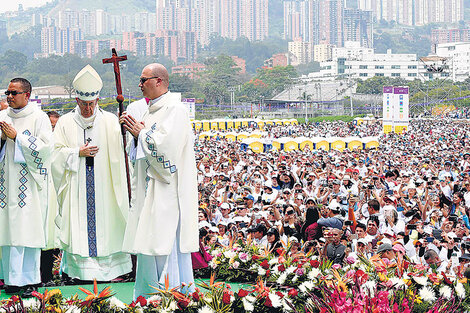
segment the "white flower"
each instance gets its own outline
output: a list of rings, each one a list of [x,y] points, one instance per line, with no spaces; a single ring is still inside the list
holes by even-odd
[[[294,273],[297,268],[296,266],[291,266],[287,268],[285,272],[288,274]]]
[[[216,259],[212,259],[209,264],[212,269],[214,269],[218,266],[217,265],[214,261]]]
[[[254,305],[246,299],[246,297],[242,299],[243,306],[246,311],[251,312],[254,310]]]
[[[278,263],[278,258],[275,258],[271,259],[268,263],[268,264],[273,265]]]
[[[31,298],[29,299],[24,299],[23,302],[24,307],[28,309],[31,309],[32,311],[39,310],[40,304],[39,300],[35,298]]]
[[[370,297],[374,297],[375,295],[376,287],[376,283],[373,281],[367,281],[366,283],[362,285],[363,290],[368,294],[370,294]]]
[[[302,293],[306,293],[314,288],[314,286],[313,282],[309,281],[305,281],[298,287],[299,289]]]
[[[266,274],[266,270],[262,267],[260,266],[258,269],[258,275],[260,276],[264,276]]]
[[[256,297],[249,295],[244,298],[245,299],[251,303],[254,303],[256,301]]]
[[[394,287],[398,289],[399,288],[400,288],[405,285],[404,281],[401,279],[397,277],[393,277],[389,279],[391,280],[390,281],[394,286]]]
[[[465,289],[462,283],[458,282],[455,287],[455,291],[458,297],[460,298],[464,298],[465,296]]]
[[[136,313],[143,313],[144,311],[142,307],[136,307]]]
[[[214,312],[212,308],[206,305],[205,306],[199,309],[198,312],[199,313],[212,313]]]
[[[169,306],[169,309],[172,311],[174,311],[178,309],[177,304],[173,301],[172,300]]]
[[[421,276],[423,277],[413,277],[414,281],[418,284],[424,286],[426,286],[428,279],[426,276]]]
[[[439,292],[441,296],[447,299],[450,299],[452,294],[452,289],[448,286],[445,285],[439,289]]]
[[[308,277],[311,281],[312,280],[318,277],[321,273],[321,271],[320,270],[316,268],[312,268],[310,272],[308,273]]]
[[[287,277],[287,275],[285,272],[281,274],[276,281],[276,283],[281,284],[279,285],[284,285],[285,281]]]
[[[298,280],[298,276],[297,275],[292,278],[292,282],[296,282]]]
[[[121,309],[125,309],[126,307],[124,303],[115,297],[114,296],[110,298],[109,303],[110,307],[114,309],[116,308]]]
[[[282,305],[281,300],[281,299],[277,294],[271,293],[269,294],[269,298],[273,307],[276,308],[280,307]]]
[[[76,306],[72,305],[74,306],[69,307],[65,313],[80,313],[81,311],[81,309]]]
[[[149,302],[153,302],[157,301],[161,299],[161,297],[157,295],[154,295],[150,297],[146,300]]]
[[[238,268],[240,264],[238,261],[234,261],[232,265],[232,266],[234,269],[238,269]]]
[[[436,298],[434,291],[429,287],[424,287],[420,290],[419,294],[422,300],[426,302],[433,302],[437,299]]]
[[[222,254],[228,259],[232,259],[230,258],[237,256],[237,253],[230,250],[226,251]]]
[[[282,303],[284,312],[288,312],[292,311],[292,309],[289,305],[289,303],[284,297]]]

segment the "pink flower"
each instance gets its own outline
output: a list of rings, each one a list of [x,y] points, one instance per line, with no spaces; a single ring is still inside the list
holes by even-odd
[[[295,274],[298,276],[300,276],[304,275],[305,272],[303,268],[297,268],[299,269],[295,270]]]
[[[339,264],[334,264],[332,267],[332,268],[337,270],[341,268],[341,265]]]
[[[350,264],[354,264],[356,261],[354,257],[350,256],[351,257],[347,257],[345,261],[346,261],[346,263]]]

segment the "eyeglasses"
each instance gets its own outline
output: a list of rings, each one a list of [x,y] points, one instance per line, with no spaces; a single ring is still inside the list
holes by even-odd
[[[158,77],[141,77],[140,80],[140,84],[142,84],[142,85],[148,80],[156,78],[160,78]]]
[[[11,94],[12,96],[16,96],[16,95],[25,93],[27,92],[20,92],[13,90],[14,91],[7,90],[6,92],[5,90],[5,95],[9,96]]]

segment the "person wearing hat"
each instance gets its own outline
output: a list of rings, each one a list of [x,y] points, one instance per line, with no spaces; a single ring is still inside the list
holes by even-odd
[[[9,108],[0,112],[1,143],[0,150],[0,273],[6,286],[5,292],[10,294],[22,291],[25,297],[30,297],[35,285],[41,283],[40,270],[40,264],[41,248],[46,248],[47,236],[44,228],[47,204],[48,176],[50,168],[50,164],[52,129],[48,116],[38,108],[36,104],[29,101],[32,88],[30,82],[23,78],[14,78],[10,82],[5,92]]]
[[[119,123],[116,116],[101,109],[98,104],[99,94],[103,85],[100,76],[91,66],[87,64],[76,76],[73,82],[77,105],[72,111],[62,116],[57,122],[54,133],[55,144],[52,160],[52,172],[59,205],[59,213],[57,220],[59,227],[59,243],[64,252],[61,265],[64,276],[81,280],[91,281],[95,279],[99,281],[109,281],[132,270],[130,255],[122,252],[122,246],[129,207],[123,146]]]
[[[388,243],[383,243],[378,247],[377,252],[377,254],[373,256],[370,260],[373,264],[380,265],[384,265],[386,266],[392,263],[396,262],[395,256],[396,257],[392,244]]]
[[[137,140],[135,168],[133,176],[136,182],[136,186],[123,243],[123,251],[137,255],[136,283],[134,289],[134,299],[141,295],[145,295],[154,291],[152,287],[165,283],[165,278],[168,274],[170,289],[185,284],[189,289],[181,292],[192,291],[194,280],[190,254],[199,250],[197,217],[198,207],[197,175],[193,136],[188,109],[177,100],[169,90],[169,73],[163,65],[155,63],[144,67],[141,74],[139,86],[145,98],[149,98],[148,109],[141,123],[128,114],[123,114],[119,120],[126,130]]]
[[[268,241],[267,238],[266,233],[267,235],[267,230],[265,225],[260,223],[253,227],[248,230],[248,232],[252,234],[252,239],[255,244],[260,247],[267,248]]]

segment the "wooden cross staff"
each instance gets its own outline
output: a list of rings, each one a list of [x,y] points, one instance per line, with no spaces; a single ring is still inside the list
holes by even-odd
[[[115,81],[116,85],[117,95],[116,99],[119,105],[119,118],[123,113],[124,109],[123,108],[123,104],[124,98],[122,94],[122,90],[120,73],[119,62],[127,60],[127,55],[118,56],[115,48],[112,48],[112,58],[106,58],[102,60],[103,64],[109,63],[113,63],[114,67]],[[128,192],[128,197],[130,202],[131,198],[131,191],[130,176],[129,171],[128,156],[126,151],[127,143],[126,136],[126,132],[123,125],[121,123],[121,131],[123,139],[126,173]]]

